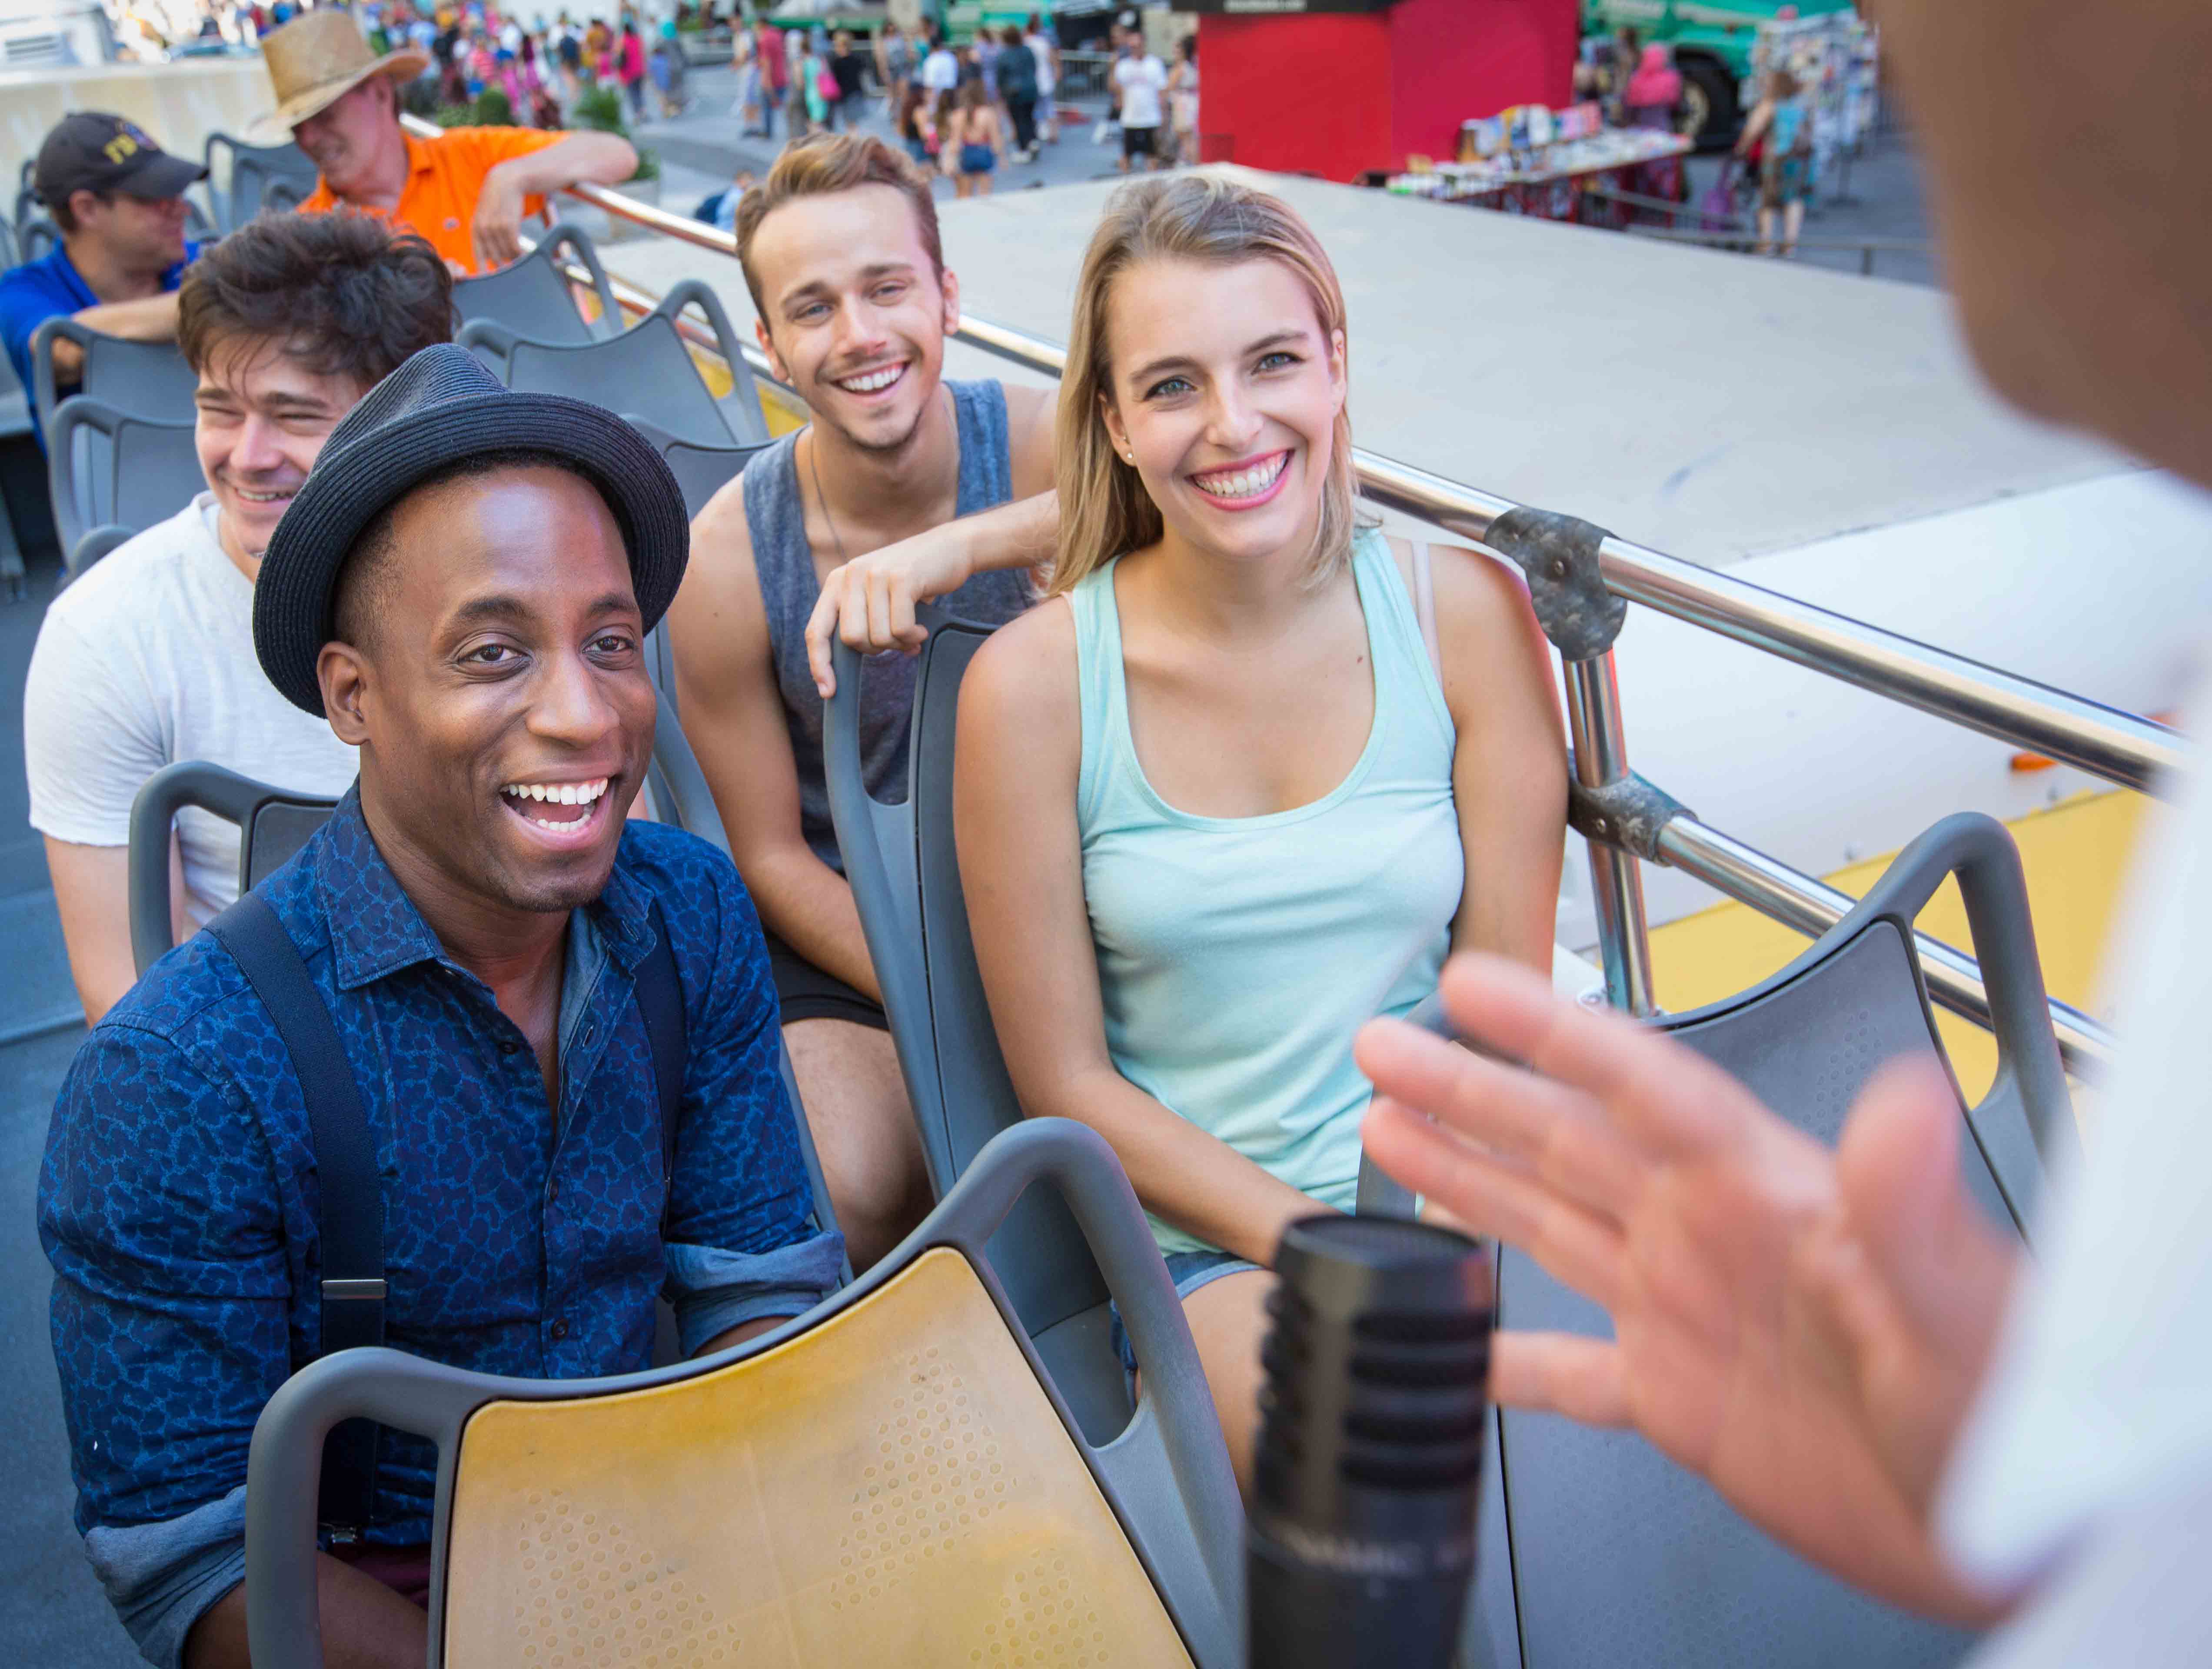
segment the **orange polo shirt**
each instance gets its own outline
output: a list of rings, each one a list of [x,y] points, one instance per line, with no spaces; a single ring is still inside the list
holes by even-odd
[[[390,210],[340,203],[323,180],[299,207],[302,213],[328,212],[343,206],[366,213],[400,230],[418,233],[442,255],[472,274],[477,270],[471,229],[485,175],[500,162],[537,151],[568,136],[564,132],[513,127],[459,127],[428,140],[405,135],[410,164],[410,177],[398,203]],[[544,204],[542,195],[526,198],[524,215],[543,215]]]

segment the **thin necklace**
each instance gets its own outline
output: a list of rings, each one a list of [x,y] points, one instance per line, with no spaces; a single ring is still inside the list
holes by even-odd
[[[808,438],[811,443],[808,449],[810,473],[826,525],[830,532],[836,547],[840,567],[848,560],[842,536],[836,525],[821,484],[818,470],[818,439],[810,428]]]
[[[818,469],[818,436],[810,424],[805,438],[808,441],[808,464],[810,475],[824,520],[836,545],[841,566],[849,560],[843,540],[832,515],[820,479]],[[957,438],[956,426],[956,446]]]

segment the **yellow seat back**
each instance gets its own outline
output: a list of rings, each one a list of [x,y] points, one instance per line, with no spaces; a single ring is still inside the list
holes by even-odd
[[[973,1268],[958,1252],[939,1247],[821,1326],[767,1353],[679,1383],[595,1399],[488,1403],[467,1421],[450,1502],[443,1660],[449,1669],[904,1669],[1188,1665],[1187,1650],[1119,1524]]]

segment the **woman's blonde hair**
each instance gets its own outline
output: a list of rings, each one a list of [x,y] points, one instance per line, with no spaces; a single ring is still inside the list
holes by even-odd
[[[1106,319],[1113,285],[1124,272],[1147,260],[1173,258],[1227,264],[1260,258],[1281,261],[1304,282],[1312,299],[1326,344],[1346,325],[1343,293],[1332,265],[1312,231],[1291,209],[1273,196],[1226,179],[1194,173],[1127,184],[1110,198],[1082,266],[1057,414],[1059,540],[1046,595],[1062,595],[1107,561],[1161,538],[1163,519],[1134,468],[1116,452],[1102,416],[1102,401],[1113,398]],[[1355,529],[1355,484],[1348,403],[1337,415],[1308,579],[1318,585],[1347,561]]]

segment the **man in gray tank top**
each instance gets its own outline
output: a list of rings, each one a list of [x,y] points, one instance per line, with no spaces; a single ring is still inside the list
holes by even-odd
[[[821,749],[830,636],[843,616],[913,652],[921,645],[913,604],[936,597],[958,616],[997,624],[1026,609],[1032,595],[1026,569],[1050,556],[1056,529],[1050,391],[942,379],[944,338],[957,320],[957,279],[944,268],[931,189],[902,155],[872,137],[824,136],[789,147],[737,210],[738,252],[774,369],[808,402],[813,422],[774,444],[708,504],[694,524],[691,567],[670,620],[678,705],[768,935],[786,1040],[830,1188],[857,1269],[874,1261],[918,1222],[931,1203],[918,1138],[830,816]],[[914,670],[907,656],[888,652],[871,661],[861,701],[864,774],[878,798],[902,797]]]

